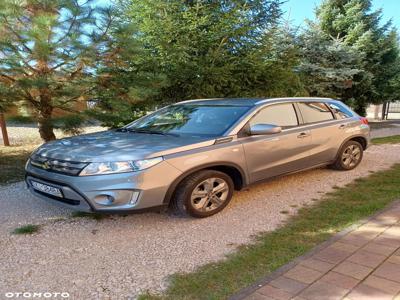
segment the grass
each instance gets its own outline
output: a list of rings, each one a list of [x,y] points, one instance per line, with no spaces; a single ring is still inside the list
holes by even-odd
[[[76,211],[71,214],[71,216],[74,218],[88,218],[96,220],[101,220],[107,218],[108,216],[104,214],[92,213],[83,212],[79,211]]]
[[[23,180],[25,171],[24,172],[24,167],[27,160],[30,155],[33,151],[39,145],[33,144],[22,146],[16,146],[6,147],[0,146],[0,167],[1,169],[0,184],[6,184],[15,182]]]
[[[400,143],[400,135],[393,135],[395,136],[390,136],[386,137],[376,138],[372,139],[372,143],[375,144],[391,144]]]
[[[313,205],[300,209],[297,215],[293,216],[280,228],[274,231],[259,234],[253,244],[241,246],[236,252],[227,256],[225,260],[205,265],[191,273],[177,274],[171,277],[169,288],[161,295],[153,295],[149,294],[141,295],[140,299],[225,299],[241,289],[250,285],[259,279],[267,275],[283,265],[302,255],[320,243],[326,240],[334,234],[356,222],[377,212],[394,200],[400,198],[400,163],[387,170],[374,173],[365,178],[336,189],[332,192],[323,196],[322,200]]]
[[[28,224],[14,229],[12,233],[15,234],[19,235],[26,234],[32,234],[39,231],[40,227],[39,225]]]

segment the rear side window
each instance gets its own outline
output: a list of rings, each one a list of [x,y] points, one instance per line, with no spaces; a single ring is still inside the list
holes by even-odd
[[[332,113],[325,103],[317,102],[300,102],[298,104],[305,123],[313,123],[325,121],[334,119],[334,117]]]
[[[352,112],[347,108],[339,103],[328,103],[329,106],[334,113],[337,119],[344,119],[349,118],[353,116]]]
[[[288,128],[298,126],[298,121],[297,117],[296,112],[292,103],[284,103],[282,104],[278,104],[269,106],[263,109],[255,116],[250,120],[250,126],[257,124],[268,124],[280,126],[283,128]]]

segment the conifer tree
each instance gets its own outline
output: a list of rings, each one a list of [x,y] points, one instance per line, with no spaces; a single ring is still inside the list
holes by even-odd
[[[46,141],[55,139],[52,117],[55,109],[73,110],[73,103],[84,97],[89,97],[92,91],[93,65],[99,59],[102,46],[103,38],[111,22],[109,11],[96,8],[90,0],[83,2],[75,0],[1,0],[0,5],[0,82],[1,100],[26,105],[32,108],[38,123],[39,131],[41,138]]]
[[[351,47],[353,52],[358,53],[361,59],[359,64],[351,66],[357,69],[364,70],[363,76],[368,75],[367,77],[361,78],[355,75],[358,84],[354,84],[343,93],[341,93],[343,100],[352,102],[357,112],[363,114],[368,103],[379,103],[388,100],[399,98],[399,89],[395,79],[398,75],[400,70],[398,37],[395,29],[391,26],[391,22],[381,24],[382,10],[372,11],[371,6],[371,0],[326,0],[316,9],[316,23],[327,37],[341,42],[348,47]]]

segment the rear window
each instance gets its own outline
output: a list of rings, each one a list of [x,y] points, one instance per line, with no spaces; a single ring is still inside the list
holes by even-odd
[[[353,114],[352,113],[349,109],[339,103],[328,103],[329,106],[334,113],[337,119],[344,119],[352,117]]]
[[[334,119],[334,117],[332,113],[325,103],[317,102],[300,102],[298,104],[305,123],[313,123],[325,121]]]

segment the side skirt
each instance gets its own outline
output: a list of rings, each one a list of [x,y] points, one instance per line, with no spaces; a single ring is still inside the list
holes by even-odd
[[[283,177],[289,175],[299,173],[301,172],[319,168],[322,167],[327,166],[333,163],[333,161],[328,162],[322,163],[305,168],[292,171],[273,176],[250,183],[247,185],[242,187],[242,191],[245,188],[251,187],[253,185],[260,184],[258,183],[263,183],[275,180],[275,179]]]

